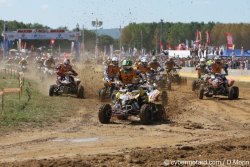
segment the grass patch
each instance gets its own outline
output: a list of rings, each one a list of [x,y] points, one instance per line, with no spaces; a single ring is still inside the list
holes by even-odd
[[[78,100],[71,97],[50,97],[43,94],[38,90],[38,83],[30,80],[24,80],[23,94],[19,102],[19,98],[18,93],[13,93],[5,94],[4,99],[5,100],[4,105],[4,111],[0,110],[3,113],[0,113],[0,131],[1,131],[7,128],[11,128],[19,126],[24,124],[33,127],[51,125],[51,123],[64,121],[66,117],[73,115],[80,107],[79,105],[72,105],[72,100]],[[1,80],[0,83],[0,88],[6,87],[11,88],[18,87],[18,80],[10,78],[2,79],[2,76],[0,75]]]

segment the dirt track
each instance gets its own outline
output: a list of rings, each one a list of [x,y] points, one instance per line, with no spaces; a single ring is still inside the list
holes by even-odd
[[[113,120],[111,124],[103,125],[98,122],[97,115],[98,109],[101,104],[95,96],[92,90],[96,90],[100,85],[86,84],[89,82],[82,75],[83,82],[88,89],[87,96],[89,98],[82,100],[72,98],[72,104],[83,106],[76,116],[68,118],[68,122],[66,122],[42,129],[24,129],[0,136],[0,166],[106,166],[164,166],[163,162],[167,159],[174,160],[178,159],[197,160],[213,160],[236,159],[244,161],[250,161],[250,88],[249,84],[244,84],[240,85],[240,99],[235,101],[230,101],[225,98],[211,98],[202,100],[198,100],[196,96],[190,89],[190,83],[186,86],[179,87],[175,86],[169,93],[170,100],[167,109],[167,113],[170,121],[147,126],[141,125],[137,120],[129,121],[123,121]],[[96,81],[95,77],[90,79]],[[52,97],[55,98],[64,98],[62,97]]]

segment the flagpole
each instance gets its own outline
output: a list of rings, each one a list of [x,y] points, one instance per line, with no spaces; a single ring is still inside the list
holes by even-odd
[[[4,37],[3,42],[3,58],[7,57],[6,56],[6,41],[5,32],[6,28],[6,24],[4,21],[3,34],[3,39]]]

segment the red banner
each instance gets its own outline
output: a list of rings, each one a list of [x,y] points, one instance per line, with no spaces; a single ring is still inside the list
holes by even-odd
[[[233,39],[230,33],[227,32],[226,35],[227,39],[227,43],[228,49],[233,49]]]
[[[198,47],[199,43],[202,39],[202,36],[200,31],[198,30],[196,30],[196,39],[195,44],[196,42],[196,47]]]
[[[211,41],[210,38],[210,34],[207,30],[206,32],[206,41],[207,45],[210,45]]]
[[[164,42],[160,41],[160,49],[162,52],[163,48],[163,43]]]

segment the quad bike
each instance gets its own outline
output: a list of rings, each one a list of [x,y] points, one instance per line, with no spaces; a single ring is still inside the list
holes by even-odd
[[[164,107],[160,104],[157,103],[157,99],[160,93],[157,89],[153,91],[149,92],[145,91],[145,88],[141,88],[141,87],[135,89],[134,85],[132,86],[129,85],[124,89],[119,90],[116,94],[116,99],[115,103],[111,106],[110,104],[105,104],[100,107],[98,115],[100,123],[106,124],[110,122],[111,117],[123,118],[126,119],[130,116],[136,116],[140,118],[140,122],[145,125],[152,123],[154,121],[160,121],[164,119],[165,117],[165,112]]]
[[[51,85],[49,89],[49,96],[57,96],[63,94],[75,94],[77,98],[84,98],[84,87],[81,85],[80,84],[81,81],[79,79],[75,78],[75,77],[72,73],[67,75],[66,75],[64,80],[62,81],[57,80],[57,84]]]
[[[167,76],[169,83],[168,81],[167,88],[169,90],[171,90],[172,84],[175,83],[178,85],[185,84],[186,86],[187,82],[187,78],[182,77],[179,75],[179,71],[178,70],[182,69],[180,68],[174,68],[169,72],[168,71]]]
[[[203,84],[203,83],[199,86],[198,95],[199,99],[203,99],[204,95],[207,97],[211,97],[215,95],[229,96],[228,97],[229,100],[238,99],[239,95],[239,89],[237,86],[233,86],[233,85],[235,81],[233,80],[227,80],[223,74],[216,74],[214,75],[210,75],[212,76],[208,78],[206,84]]]
[[[55,72],[54,67],[48,68],[49,67],[44,67],[40,70],[42,70],[42,75],[40,76],[40,80],[43,81],[46,79],[53,78],[55,77]]]
[[[28,65],[22,65],[20,66],[21,72],[27,72],[28,71],[27,66]]]
[[[110,83],[105,83],[103,88],[101,88],[98,92],[99,97],[100,101],[104,101],[106,99],[111,98],[112,100],[112,97],[114,94],[119,88],[119,82],[108,82]]]

